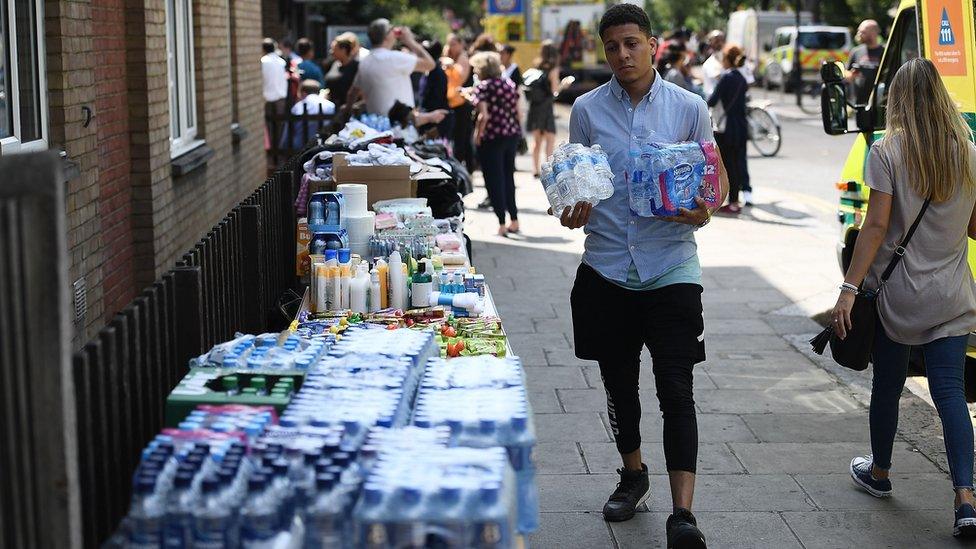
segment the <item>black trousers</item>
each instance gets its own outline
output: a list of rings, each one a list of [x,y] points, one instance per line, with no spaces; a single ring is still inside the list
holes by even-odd
[[[478,158],[484,178],[485,184],[492,207],[500,225],[505,224],[506,216],[506,210],[512,221],[517,220],[518,216],[515,194],[514,171],[519,137],[502,137],[483,142],[477,149]]]
[[[453,150],[455,158],[460,162],[463,163],[470,173],[473,173],[475,169],[475,160],[473,152],[473,130],[474,126],[473,115],[473,108],[470,103],[466,103],[451,110],[454,114],[453,137]]]
[[[738,136],[730,134],[715,133],[715,139],[721,153],[724,164],[728,174],[730,186],[729,195],[729,203],[738,203],[740,191],[752,191],[747,162],[747,148],[748,140],[746,136]]]
[[[664,422],[664,452],[668,471],[696,471],[698,440],[696,414],[693,393],[693,366],[705,360],[701,296],[703,288],[696,284],[677,284],[650,291],[631,291],[609,282],[584,263],[579,267],[571,298],[576,354],[581,359],[598,361],[607,396],[608,412],[618,451],[627,454],[639,449],[641,444],[639,386],[640,354],[645,344],[650,351],[657,395]]]

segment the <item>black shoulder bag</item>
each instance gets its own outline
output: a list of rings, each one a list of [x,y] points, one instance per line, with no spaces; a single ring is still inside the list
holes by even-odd
[[[827,327],[818,335],[810,341],[814,352],[822,355],[828,343],[834,360],[842,366],[857,371],[865,370],[870,360],[878,319],[876,298],[905,254],[906,249],[930,204],[931,199],[926,199],[917,217],[894,252],[893,256],[880,278],[878,288],[874,290],[861,289],[856,295],[851,314],[852,327],[843,341],[834,332],[833,325]]]

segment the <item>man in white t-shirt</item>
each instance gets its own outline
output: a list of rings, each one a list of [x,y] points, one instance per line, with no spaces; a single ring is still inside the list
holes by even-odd
[[[415,106],[413,89],[410,76],[414,72],[427,72],[435,68],[435,61],[415,39],[410,29],[406,27],[393,27],[387,19],[377,19],[369,25],[367,32],[373,47],[369,55],[361,60],[354,86],[360,88],[366,96],[367,112],[386,115],[397,100],[410,107]],[[398,39],[411,53],[391,49]]]
[[[270,38],[265,38],[262,43],[264,54],[261,60],[263,83],[263,94],[267,107],[274,110],[277,114],[282,114],[285,106],[284,101],[287,95],[288,77],[286,69],[286,63],[282,57],[276,53],[276,43]]]
[[[291,122],[282,136],[282,148],[300,149],[306,145],[311,138],[315,136],[319,128],[328,125],[326,121],[304,119],[303,115],[334,115],[336,110],[335,104],[321,95],[321,88],[319,82],[314,79],[307,79],[301,82],[299,90],[299,100],[291,108],[291,114],[300,118]]]
[[[716,86],[724,70],[722,59],[722,51],[726,42],[726,38],[725,33],[719,30],[713,30],[707,37],[709,48],[712,53],[702,65],[703,77],[703,91],[706,98],[710,97]]]

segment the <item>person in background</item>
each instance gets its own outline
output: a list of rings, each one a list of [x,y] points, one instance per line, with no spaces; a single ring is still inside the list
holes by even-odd
[[[868,209],[832,316],[835,334],[844,340],[852,327],[851,313],[858,289],[881,290],[875,299],[878,317],[872,349],[873,377],[869,415],[871,455],[852,459],[849,471],[854,483],[876,498],[892,495],[892,451],[898,426],[899,403],[904,387],[912,348],[922,351],[929,388],[942,425],[942,433],[954,496],[954,537],[976,538],[976,511],[973,493],[974,437],[972,420],[966,402],[964,375],[969,334],[976,328],[976,285],[967,259],[969,238],[976,238],[976,149],[971,141],[971,131],[931,60],[911,59],[897,70],[889,88],[887,102],[887,134],[873,144],[865,166],[865,184],[871,189]],[[895,254],[904,256],[885,283],[881,279]],[[918,218],[917,231],[904,249],[899,244]],[[907,488],[907,497],[917,497],[920,483]]]
[[[498,52],[498,45],[495,41],[494,37],[486,32],[481,34],[474,40],[469,49],[469,55],[472,56],[479,52]]]
[[[479,80],[473,91],[474,105],[478,114],[474,137],[487,191],[494,211],[499,222],[498,235],[504,237],[511,233],[519,233],[518,213],[515,194],[514,172],[518,141],[521,135],[518,107],[518,93],[512,81],[502,77],[501,57],[495,52],[479,52],[470,59]],[[506,227],[506,211],[510,218],[510,224]]]
[[[388,19],[377,19],[370,23],[367,32],[370,40],[374,47],[369,55],[360,61],[355,85],[363,90],[366,95],[367,110],[371,113],[387,113],[397,100],[412,108],[415,104],[411,75],[415,72],[426,73],[435,67],[435,61],[416,40],[411,30],[406,27],[393,27]],[[411,52],[408,53],[393,49],[398,40]]]
[[[447,36],[447,56],[441,59],[448,81],[448,89],[447,94],[448,104],[454,116],[453,144],[453,150],[455,158],[466,166],[469,172],[473,172],[474,167],[472,142],[473,122],[473,107],[461,91],[465,84],[470,78],[471,69],[465,43],[457,34],[452,33]]]
[[[329,91],[330,98],[337,108],[341,108],[345,104],[348,93],[358,71],[359,62],[355,56],[359,47],[358,39],[354,33],[348,32],[341,34],[334,39],[331,45],[331,56],[333,60],[329,69],[324,76],[326,87]]]
[[[285,110],[285,101],[288,90],[288,76],[286,70],[286,63],[283,58],[276,53],[276,45],[273,39],[266,38],[261,42],[264,54],[261,59],[263,90],[263,94],[266,104],[266,113],[283,114]]]
[[[293,116],[312,115],[334,115],[336,111],[335,104],[321,96],[321,85],[315,79],[307,79],[302,81],[299,93],[299,101],[294,104],[290,111]],[[284,148],[301,149],[316,135],[318,127],[328,125],[328,124],[300,119],[292,122],[288,130],[282,139]]]
[[[740,213],[739,194],[742,190],[746,205],[751,205],[751,189],[747,164],[748,123],[746,117],[746,97],[748,90],[748,82],[738,69],[746,62],[743,50],[735,44],[727,44],[722,53],[722,60],[725,70],[708,101],[708,106],[714,108],[721,103],[721,112],[712,114],[718,119],[712,121],[715,125],[715,139],[729,174],[730,188],[728,205],[722,207],[721,212],[736,215]]]
[[[726,37],[724,32],[719,30],[714,30],[707,36],[707,42],[710,54],[702,65],[703,81],[703,91],[706,97],[710,97],[714,91],[717,84],[725,69],[722,60],[722,52],[726,43]]]
[[[448,115],[437,126],[439,137],[450,138],[453,134],[454,114],[449,112],[448,95],[448,77],[440,62],[436,62],[433,68],[422,78],[419,106],[423,112],[432,112],[442,110],[448,111]],[[439,60],[443,53],[443,45],[437,40],[424,43],[426,50],[432,59]]]
[[[544,146],[546,159],[553,154],[556,134],[554,107],[554,99],[560,88],[560,67],[559,51],[551,41],[547,40],[542,43],[539,56],[535,61],[535,68],[531,71],[527,71],[524,88],[526,97],[529,104],[526,127],[533,137],[532,155],[534,176],[540,177],[540,157]]]
[[[673,45],[668,47],[668,51],[662,56],[657,68],[659,73],[665,80],[702,97],[703,93],[700,88],[693,82],[690,67],[688,63],[689,52],[679,45]]]
[[[880,44],[880,38],[881,28],[877,21],[869,19],[862,22],[858,28],[856,38],[861,43],[852,50],[849,57],[847,79],[852,85],[856,104],[866,104],[870,97],[884,50],[884,46]]]
[[[513,46],[507,44],[502,46],[499,52],[501,61],[503,68],[503,77],[511,80],[518,90],[523,82],[523,76],[517,63],[513,60],[513,55],[516,50]]]
[[[293,42],[287,38],[282,38],[279,42],[280,53],[282,58],[291,66],[296,65],[302,61],[301,56],[294,52]]]
[[[297,66],[300,77],[304,84],[305,80],[312,79],[318,81],[321,88],[325,85],[323,72],[318,63],[314,60],[315,54],[314,45],[312,41],[306,38],[298,39],[296,47],[298,55],[303,59]]]

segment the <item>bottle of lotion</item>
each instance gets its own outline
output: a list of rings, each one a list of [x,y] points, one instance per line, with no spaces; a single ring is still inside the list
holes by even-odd
[[[373,312],[378,311],[381,307],[382,302],[381,295],[382,290],[380,281],[379,272],[375,266],[370,272],[369,312]]]
[[[419,263],[417,272],[412,276],[411,293],[411,305],[415,308],[422,308],[430,306],[430,298],[432,290],[432,277],[427,271],[429,264],[426,260]]]
[[[385,309],[390,307],[389,300],[389,267],[386,261],[381,258],[376,261],[376,269],[378,273],[380,288],[380,294],[379,309]]]

